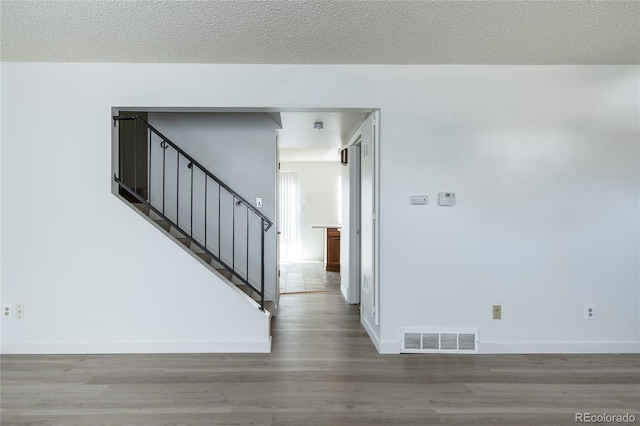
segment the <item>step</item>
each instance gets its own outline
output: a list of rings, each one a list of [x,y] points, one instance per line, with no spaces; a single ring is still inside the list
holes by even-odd
[[[177,238],[184,238],[185,236],[182,232],[178,231],[175,227],[171,227],[171,229],[169,232],[171,235]]]
[[[158,219],[153,221],[160,226],[163,229],[168,232],[170,230],[171,226],[170,224],[162,219]]]
[[[203,253],[196,253],[198,256],[206,262],[208,263],[211,262],[212,258],[213,257],[209,254]]]
[[[197,245],[192,243],[190,246],[190,249],[195,253],[199,255],[200,254],[204,254],[204,250],[203,250]],[[211,261],[211,257],[208,261],[209,262]]]
[[[233,275],[232,274],[231,272],[226,269],[222,268],[218,268],[220,269],[216,269],[216,271],[226,278],[228,280],[232,280]]]
[[[225,269],[223,265],[218,262],[214,259],[213,258],[210,264],[215,269]]]
[[[150,211],[150,207],[145,204],[141,203],[131,203],[133,206],[144,214],[148,216]]]
[[[259,304],[260,302],[260,296],[249,287],[245,285],[237,285],[237,287],[250,297]],[[273,312],[275,305],[273,301],[265,301],[264,304],[265,309],[270,312]]]
[[[268,312],[273,313],[274,312],[275,304],[273,301],[265,301],[264,306],[265,310],[270,311]]]
[[[245,285],[238,285],[237,287],[250,297],[253,292],[253,290],[249,287]]]
[[[189,247],[189,246],[191,242],[189,238],[181,237],[177,237],[176,239],[181,243],[186,246]]]
[[[163,218],[152,210],[148,213],[148,214],[151,219],[155,221],[156,220],[162,220]]]

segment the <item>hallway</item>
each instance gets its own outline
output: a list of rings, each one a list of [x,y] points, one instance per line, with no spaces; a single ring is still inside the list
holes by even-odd
[[[334,272],[326,271],[322,262],[282,262],[280,265],[281,276],[280,277],[280,294],[291,293],[321,291],[340,291],[340,273]]]
[[[2,425],[224,425],[442,425],[572,425],[576,412],[633,414],[640,419],[640,355],[379,355],[360,324],[358,307],[345,304],[339,292],[282,295],[279,315],[273,322],[273,346],[271,354],[150,354],[128,355],[2,355]]]

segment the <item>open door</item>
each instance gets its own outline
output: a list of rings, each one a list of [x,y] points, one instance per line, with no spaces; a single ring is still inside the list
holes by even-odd
[[[360,247],[361,226],[360,221],[361,217],[360,208],[360,163],[361,149],[360,144],[361,138],[358,130],[353,142],[348,146],[348,163],[343,175],[343,224],[341,240],[342,245],[341,250],[341,277],[344,296],[348,304],[360,304],[361,296]]]
[[[376,154],[377,150],[376,143],[376,114],[372,113],[362,125],[361,130],[360,157],[360,255],[361,310],[361,318],[364,323],[365,327],[379,336],[379,312],[378,308],[379,298],[377,281],[376,254],[376,229],[377,225],[376,190]]]
[[[280,246],[282,233],[280,227],[280,198],[280,153],[278,135],[276,131],[276,142],[275,146],[276,152],[275,156],[276,160],[276,185],[275,194],[276,198],[275,203],[276,207],[275,220],[274,219],[276,235],[276,248],[275,250],[276,272],[274,302],[274,309],[272,315],[276,317],[279,308],[280,288],[280,279],[281,275],[280,264]]]

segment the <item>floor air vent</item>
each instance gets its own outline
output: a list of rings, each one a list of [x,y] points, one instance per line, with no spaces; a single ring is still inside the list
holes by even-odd
[[[402,336],[401,349],[401,353],[478,353],[478,331],[474,329],[440,330],[408,329],[401,329]]]

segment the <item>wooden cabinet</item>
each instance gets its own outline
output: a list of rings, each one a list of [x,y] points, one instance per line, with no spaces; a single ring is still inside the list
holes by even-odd
[[[326,271],[340,272],[340,231],[336,228],[327,228],[326,235],[327,240],[326,243]]]

